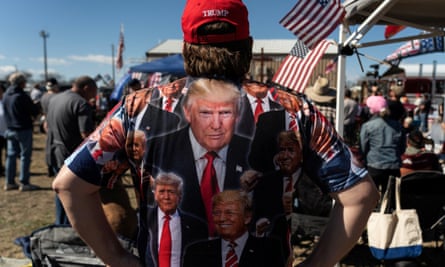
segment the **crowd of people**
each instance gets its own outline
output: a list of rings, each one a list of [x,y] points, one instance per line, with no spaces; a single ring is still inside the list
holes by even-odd
[[[375,183],[383,194],[385,190],[390,176],[400,177],[416,170],[432,170],[442,172],[440,160],[441,149],[435,150],[431,138],[431,128],[430,117],[432,110],[430,96],[418,94],[412,105],[403,90],[402,86],[391,82],[386,94],[378,84],[371,86],[371,90],[363,92],[364,98],[362,106],[357,100],[351,105],[350,92],[346,91],[345,102],[345,141],[352,147],[359,148],[355,151],[363,161]],[[351,110],[356,122],[354,128],[354,135],[348,134],[348,114]],[[443,114],[439,114],[436,124],[441,124],[438,134],[443,136],[444,132],[442,119]],[[438,140],[443,140],[443,137]]]
[[[321,76],[306,90],[306,95],[293,93],[281,88],[272,97],[270,84],[252,80],[248,75],[252,54],[253,41],[249,31],[248,11],[242,1],[208,1],[188,0],[181,20],[184,37],[183,56],[187,78],[175,77],[155,88],[144,88],[136,81],[131,81],[122,99],[96,128],[91,103],[97,93],[97,84],[88,75],[77,78],[69,90],[57,93],[57,80],[47,82],[48,92],[35,101],[23,91],[26,78],[20,72],[11,76],[11,84],[3,98],[7,129],[6,190],[33,190],[39,188],[29,182],[29,162],[32,145],[32,120],[40,110],[45,116],[46,148],[48,169],[56,176],[52,185],[56,193],[56,223],[71,225],[107,266],[294,266],[293,247],[298,241],[295,219],[297,212],[330,218],[312,252],[299,266],[333,266],[347,254],[362,234],[370,214],[378,203],[380,190],[387,175],[400,175],[400,168],[422,149],[418,134],[404,131],[401,114],[395,112],[400,102],[377,94],[368,97],[365,103],[370,116],[360,123],[356,119],[361,109],[348,92],[345,98],[345,139],[334,130],[336,95],[327,78]],[[133,237],[138,246],[138,257],[123,248],[101,202],[101,190],[119,186],[121,176],[129,170],[137,200],[137,223]],[[19,153],[21,161],[20,184],[15,183],[15,161]],[[359,145],[362,161],[351,150],[355,143]],[[406,149],[411,154],[402,159],[407,144],[414,145],[414,149]],[[30,110],[18,109],[17,105],[25,106]]]

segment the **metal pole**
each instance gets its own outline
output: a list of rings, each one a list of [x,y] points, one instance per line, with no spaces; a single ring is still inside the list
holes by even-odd
[[[342,55],[339,55],[337,66],[337,88],[336,111],[336,116],[335,127],[339,135],[343,137],[344,127],[344,99],[346,79],[346,56]],[[346,38],[347,28],[340,24],[339,29],[339,43],[343,44],[343,43]]]
[[[47,61],[47,51],[46,40],[49,36],[49,33],[42,30],[40,33],[40,35],[43,39],[44,57],[44,69],[45,81],[48,81]]]
[[[111,44],[111,50],[112,54],[111,52],[112,58],[112,74],[113,84],[115,84],[115,67],[114,52],[114,44]]]

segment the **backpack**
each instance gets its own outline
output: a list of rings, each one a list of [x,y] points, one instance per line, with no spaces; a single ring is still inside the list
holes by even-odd
[[[105,264],[98,258],[90,247],[80,238],[75,230],[70,225],[51,225],[35,230],[30,236],[30,252],[33,267],[59,267],[92,266],[105,266]],[[137,250],[133,241],[119,237],[119,240],[124,247],[126,249],[137,256]]]

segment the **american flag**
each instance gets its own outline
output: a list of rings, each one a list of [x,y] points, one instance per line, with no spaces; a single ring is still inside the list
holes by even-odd
[[[117,54],[116,65],[117,69],[120,70],[123,66],[123,52],[125,47],[124,44],[124,32],[123,25],[121,25],[119,42]]]
[[[334,57],[336,58],[330,60],[326,66],[325,69],[325,74],[329,74],[331,72],[335,70],[338,59],[338,57]]]
[[[288,13],[280,22],[280,24],[297,36],[309,49],[313,49],[319,42],[327,37],[339,24],[343,19],[346,13],[339,0],[300,0]]]
[[[301,40],[297,40],[289,55],[284,59],[274,76],[272,80],[275,83],[299,93],[303,93],[305,88],[314,68],[324,54],[327,48],[333,42],[326,40],[321,41],[313,50],[309,50],[303,43]]]

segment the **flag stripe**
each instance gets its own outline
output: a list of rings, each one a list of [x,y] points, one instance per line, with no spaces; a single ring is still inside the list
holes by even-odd
[[[303,42],[308,43],[308,47],[312,47],[312,46],[316,45],[316,40],[320,40],[324,39],[333,31],[334,31],[338,24],[322,25],[321,21],[315,25],[310,25],[310,28],[311,27],[315,26],[313,30],[309,32],[305,32],[301,38]],[[331,10],[331,11],[327,16],[328,19],[332,21],[337,21],[343,16],[342,13],[334,12],[334,10]]]
[[[280,20],[280,24],[297,36],[308,48],[313,49],[319,42],[327,37],[338,25],[344,17],[346,13],[339,0],[301,0]]]
[[[319,46],[310,53],[305,61],[308,64],[303,64],[303,69],[302,74],[303,78],[300,79],[298,83],[294,88],[297,88],[298,92],[304,92],[305,88],[306,85],[312,73],[312,72],[319,60],[323,55],[330,43],[330,42],[326,41],[319,43]]]
[[[291,89],[302,94],[311,75],[313,70],[331,43],[330,41],[324,40],[317,45],[313,50],[305,50],[301,48],[301,42],[299,39],[292,50],[290,55],[286,56],[282,63],[273,77],[272,81],[280,85]]]

